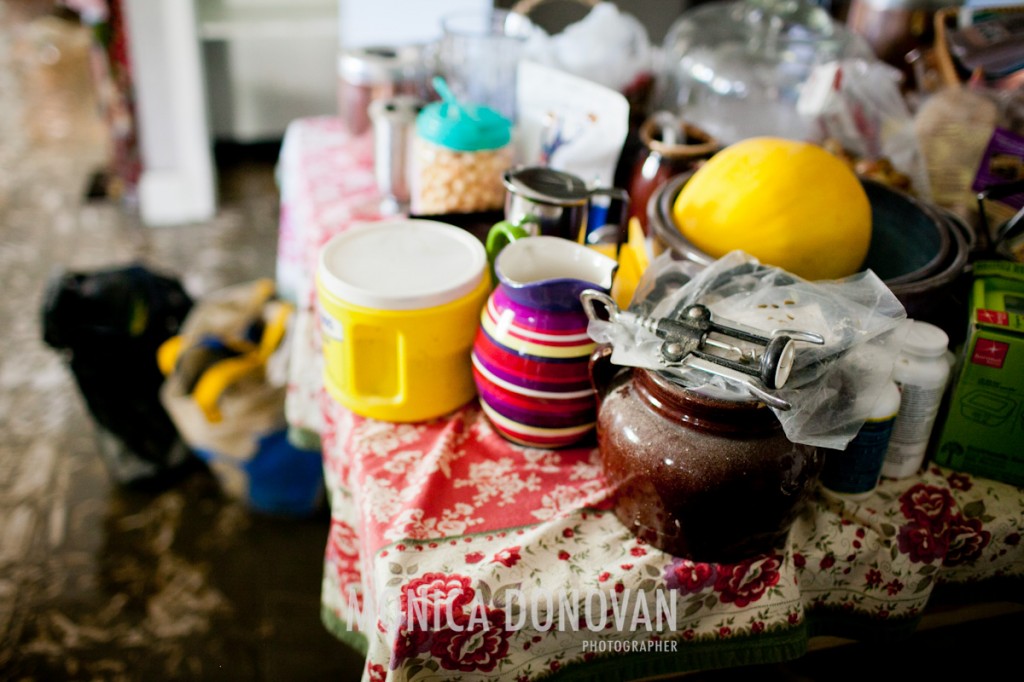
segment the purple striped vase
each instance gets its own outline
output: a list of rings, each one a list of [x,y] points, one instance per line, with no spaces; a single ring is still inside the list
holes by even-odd
[[[543,236],[522,238],[506,246],[495,260],[495,273],[499,282],[483,310],[472,354],[473,373],[482,407],[494,428],[508,440],[532,447],[555,448],[571,445],[589,434],[595,423],[595,397],[588,374],[589,359],[595,345],[587,334],[588,320],[579,301],[580,292],[589,288],[609,292],[616,262],[596,251],[564,239]]]

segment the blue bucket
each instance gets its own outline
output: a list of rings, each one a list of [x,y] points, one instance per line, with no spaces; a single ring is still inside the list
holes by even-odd
[[[224,456],[208,450],[195,450],[196,454],[210,466],[216,476],[230,475],[235,479],[239,473],[245,480],[245,500],[249,507],[255,511],[269,515],[291,517],[307,517],[313,515],[322,507],[324,500],[324,486],[321,451],[302,449],[291,443],[287,437],[287,429],[283,429],[257,439],[256,455],[246,461]]]

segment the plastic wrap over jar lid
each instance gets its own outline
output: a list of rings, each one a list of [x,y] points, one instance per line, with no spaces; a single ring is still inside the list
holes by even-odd
[[[497,149],[506,146],[511,140],[511,122],[496,111],[488,107],[469,104],[456,104],[442,101],[430,104],[421,111],[417,118],[416,127],[417,133],[420,138],[441,146],[458,151],[479,151]]]
[[[428,220],[397,220],[360,226],[335,236],[320,251],[319,275],[322,285],[333,295],[351,304],[378,310],[415,310],[439,306],[462,298],[475,290],[486,275],[486,254],[482,244],[472,234],[451,225]]]

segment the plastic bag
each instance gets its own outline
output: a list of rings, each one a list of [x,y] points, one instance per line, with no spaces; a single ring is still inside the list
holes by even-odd
[[[911,189],[919,198],[930,199],[931,191],[926,168],[915,130],[914,119],[900,90],[901,72],[882,62],[859,59],[846,59],[817,66],[802,88],[798,104],[798,112],[814,123],[820,141],[832,140],[858,159],[858,172],[903,189]],[[901,186],[908,179],[910,187]]]
[[[194,303],[176,278],[159,274],[138,264],[89,272],[61,272],[51,277],[41,311],[43,340],[54,349],[66,351],[70,367],[87,408],[99,427],[100,453],[112,478],[119,484],[158,486],[168,482],[172,473],[192,459],[158,397],[163,378],[156,361],[157,348],[177,331]]]
[[[159,353],[160,367],[168,376],[159,396],[187,443],[210,467],[226,495],[245,502],[258,511],[289,516],[306,516],[318,510],[323,494],[321,452],[298,449],[288,442],[284,408],[286,389],[284,368],[280,366],[288,358],[288,326],[293,306],[275,299],[271,280],[260,280],[220,290],[198,303],[183,325],[181,334],[162,344]]]
[[[528,37],[523,49],[525,59],[549,66],[599,84],[622,93],[652,70],[653,50],[645,26],[634,16],[621,10],[612,2],[601,2],[594,6],[583,19],[568,26],[559,34],[551,36],[537,26]]]
[[[754,384],[765,394],[757,399],[771,398],[789,405],[789,409],[769,404],[791,442],[843,450],[866,420],[883,386],[888,382],[909,324],[902,304],[871,270],[840,280],[807,282],[779,268],[764,266],[745,253],[735,251],[695,273],[693,263],[674,260],[670,253],[659,255],[645,273],[627,315],[618,321],[591,320],[588,332],[595,341],[613,344],[613,364],[660,370],[685,387],[734,399],[750,399],[750,388],[723,377],[666,362],[662,353],[663,341],[642,320],[675,319],[689,305],[699,303],[709,307],[715,322],[769,338],[776,329],[821,335],[822,345],[795,341],[792,369],[782,387],[773,390]],[[739,341],[734,345],[743,350],[752,350],[754,345]]]
[[[629,130],[629,104],[623,94],[582,78],[539,64],[524,62],[519,67],[517,86],[517,158],[525,166],[546,166],[578,176],[590,187],[609,187],[613,185],[616,166]]]

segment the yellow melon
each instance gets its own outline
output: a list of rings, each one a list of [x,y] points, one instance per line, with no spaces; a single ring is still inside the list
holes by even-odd
[[[871,240],[871,208],[866,192],[851,168],[844,162],[815,144],[770,137],[743,139],[720,151],[694,173],[674,201],[673,214],[678,230],[698,248],[716,259],[737,248],[764,262],[810,280],[839,278],[856,272],[862,267]]]

